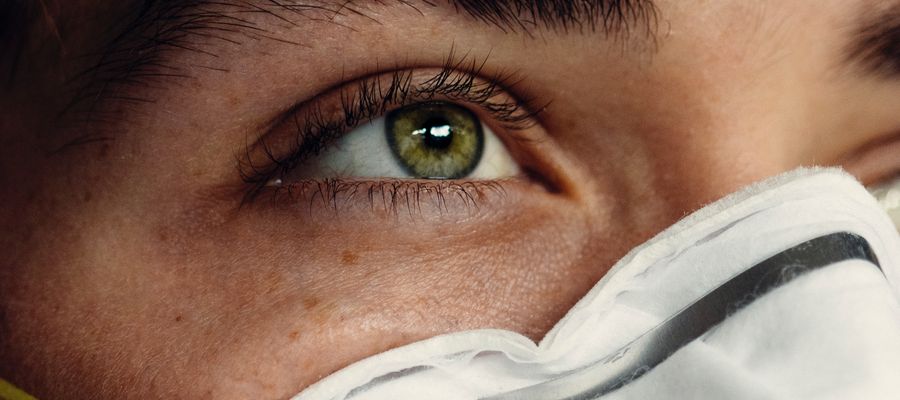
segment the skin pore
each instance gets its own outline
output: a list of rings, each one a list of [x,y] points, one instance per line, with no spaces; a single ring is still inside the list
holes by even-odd
[[[562,25],[523,11],[520,23],[484,18],[461,2],[267,2],[190,2],[205,8],[194,16],[221,28],[164,37],[169,45],[159,53],[139,53],[149,32],[167,24],[131,27],[140,6],[129,2],[85,0],[43,3],[33,10],[37,20],[0,99],[0,179],[2,183],[0,283],[0,376],[42,399],[74,398],[286,398],[348,364],[381,351],[443,333],[478,328],[508,329],[539,339],[626,252],[695,209],[752,182],[803,165],[841,165],[870,185],[900,174],[900,65],[873,56],[890,45],[854,53],[860,37],[876,21],[900,22],[897,1],[668,1],[629,6],[622,22],[604,26],[603,19],[582,15]],[[319,108],[330,116],[342,110],[342,93],[353,93],[359,81],[403,71],[427,77],[448,70],[477,75],[477,82],[500,81],[495,99],[508,99],[533,115],[527,125],[510,129],[481,105],[444,94],[437,97],[469,108],[504,144],[524,174],[487,181],[437,181],[323,176],[255,190],[247,175],[267,184],[272,163],[295,151],[297,122]],[[154,54],[149,65],[129,69],[115,63],[121,55]]]

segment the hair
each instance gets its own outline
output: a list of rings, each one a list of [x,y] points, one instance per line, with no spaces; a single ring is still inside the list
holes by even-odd
[[[0,70],[3,78],[4,86],[8,86],[12,83],[27,37],[26,32],[34,19],[36,9],[34,2],[23,0],[7,0],[0,3]]]

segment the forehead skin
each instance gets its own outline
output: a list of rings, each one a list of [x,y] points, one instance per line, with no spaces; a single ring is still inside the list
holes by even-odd
[[[895,3],[862,1],[791,2],[773,1],[659,1],[652,31],[633,30],[629,36],[544,30],[529,36],[487,25],[446,7],[374,7],[332,19],[311,18],[304,24],[279,23],[266,16],[252,16],[274,40],[211,41],[209,53],[175,52],[170,61],[190,74],[186,80],[158,81],[144,89],[115,89],[114,94],[144,96],[148,101],[118,107],[103,121],[56,120],[69,92],[67,78],[91,63],[74,55],[96,43],[121,12],[87,0],[48,12],[63,21],[104,21],[80,31],[76,22],[61,27],[58,62],[41,62],[53,52],[38,46],[26,52],[28,65],[2,97],[4,145],[0,145],[3,193],[0,242],[5,250],[0,271],[0,375],[42,398],[287,398],[330,373],[363,357],[437,334],[475,328],[506,328],[537,340],[628,250],[688,213],[748,183],[802,165],[839,165],[843,159],[863,158],[871,143],[893,142],[900,131],[898,81],[872,76],[845,62],[846,49],[866,13]],[[269,131],[269,123],[294,105],[362,75],[395,68],[434,68],[443,65],[450,50],[484,62],[486,74],[514,68],[522,79],[513,93],[549,104],[522,150],[531,166],[553,182],[556,191],[541,190],[539,184],[515,182],[505,185],[503,197],[481,192],[477,208],[450,197],[443,210],[426,203],[415,212],[397,212],[381,202],[336,212],[313,203],[276,206],[266,201],[240,207],[242,182],[234,161],[247,145]],[[55,152],[69,138],[105,138]],[[900,165],[883,165],[862,179],[895,173]]]

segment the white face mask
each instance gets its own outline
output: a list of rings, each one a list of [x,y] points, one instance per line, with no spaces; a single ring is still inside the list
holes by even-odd
[[[334,374],[294,397],[299,400],[384,399],[478,399],[494,397],[506,399],[785,399],[888,399],[900,392],[900,302],[900,237],[887,214],[855,179],[838,170],[802,169],[760,183],[703,208],[626,255],[537,345],[517,333],[493,330],[466,331],[437,337],[369,357]]]
[[[896,177],[895,179],[886,183],[871,188],[871,192],[878,202],[879,205],[884,209],[891,219],[899,233],[900,231],[900,177]]]

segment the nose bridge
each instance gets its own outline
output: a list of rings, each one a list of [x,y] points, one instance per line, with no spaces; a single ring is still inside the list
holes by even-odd
[[[779,143],[783,135],[782,127],[743,123],[738,116],[734,117],[727,111],[720,111],[710,115],[685,114],[680,121],[664,122],[649,127],[641,137],[649,170],[653,171],[653,176],[646,182],[631,182],[636,193],[648,192],[663,199],[660,206],[666,207],[668,214],[682,216],[746,185],[792,168],[789,155],[785,154],[789,149]]]
[[[753,182],[793,168],[801,163],[794,153],[804,136],[795,134],[798,127],[792,113],[798,110],[789,106],[798,102],[790,98],[772,100],[772,87],[752,85],[753,77],[722,77],[710,71],[703,77],[680,68],[652,68],[626,77],[618,83],[603,82],[599,88],[584,87],[578,98],[583,103],[565,125],[551,133],[579,160],[591,182],[596,201],[612,203],[614,212],[624,225],[649,232],[659,231],[691,211]],[[616,93],[615,98],[601,93]]]
[[[816,122],[824,117],[810,114],[812,98],[822,93],[821,73],[827,68],[797,58],[808,54],[805,50],[787,54],[788,42],[777,42],[778,36],[763,34],[778,27],[765,25],[752,30],[745,26],[680,25],[677,16],[681,9],[662,10],[672,18],[671,32],[660,31],[658,51],[643,56],[628,54],[625,61],[611,52],[599,51],[581,54],[569,63],[590,71],[597,78],[558,83],[566,88],[554,95],[553,111],[570,110],[559,123],[550,127],[553,135],[577,158],[596,185],[592,190],[600,198],[614,198],[615,213],[627,216],[629,223],[648,231],[658,231],[687,213],[752,182],[793,168],[804,163],[801,152],[813,140]],[[723,3],[709,6],[741,20],[762,18],[764,11],[757,5]],[[779,15],[780,19],[789,18],[791,14]]]

